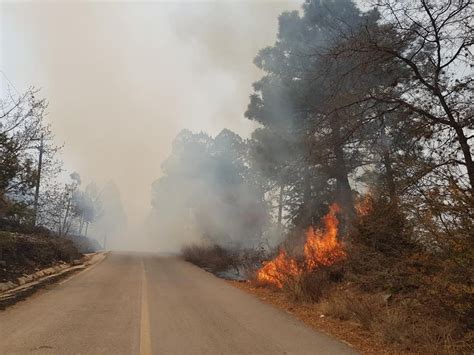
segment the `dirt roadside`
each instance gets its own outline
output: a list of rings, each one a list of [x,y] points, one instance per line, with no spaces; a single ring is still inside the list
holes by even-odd
[[[257,297],[262,301],[286,312],[292,315],[317,331],[331,335],[353,346],[359,352],[363,354],[389,354],[401,354],[400,349],[392,349],[383,344],[375,339],[370,331],[362,329],[360,325],[354,322],[346,321],[342,321],[325,316],[322,311],[318,308],[318,304],[302,303],[291,302],[284,293],[261,287],[257,287],[248,282],[242,282],[227,280],[231,285]]]

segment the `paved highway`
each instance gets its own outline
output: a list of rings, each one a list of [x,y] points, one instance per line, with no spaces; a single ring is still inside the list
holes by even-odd
[[[158,354],[355,354],[353,350],[344,344],[326,335],[315,332],[291,316],[268,305],[206,272],[192,265],[175,258],[136,254],[110,254],[103,262],[56,284],[50,286],[0,313],[0,354]]]

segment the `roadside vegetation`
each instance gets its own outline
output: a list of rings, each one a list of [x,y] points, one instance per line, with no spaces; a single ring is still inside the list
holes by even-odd
[[[67,174],[62,167],[60,156],[61,147],[54,145],[54,137],[51,129],[46,122],[47,100],[40,98],[40,91],[32,88],[21,94],[12,86],[6,77],[2,77],[6,82],[0,94],[0,282],[54,263],[67,262],[79,258],[80,253],[92,252],[106,247],[106,236],[114,233],[123,226],[125,220],[117,190],[111,183],[100,189],[92,182],[83,188],[80,175],[76,173]]]
[[[40,233],[24,235],[20,234],[4,232],[0,232],[0,259],[2,263],[0,266],[0,283],[15,281],[20,277],[32,274],[38,270],[50,267],[60,263],[71,263],[76,260],[80,260],[82,255],[74,244],[72,240]]]
[[[166,168],[155,189],[154,207],[157,211],[168,200],[158,187],[166,181],[175,193],[181,203],[175,208],[185,235],[202,235],[198,241],[188,241],[183,253],[186,259],[213,272],[234,268],[244,250],[258,250],[258,257],[245,265],[245,278],[249,281],[238,286],[268,299],[279,299],[275,303],[323,329],[333,320],[345,324],[346,336],[336,329],[337,335],[355,342],[353,334],[362,333],[379,345],[376,352],[439,354],[474,352],[474,165],[472,156],[473,120],[473,2],[468,0],[450,1],[378,1],[370,10],[363,12],[350,0],[332,1],[306,0],[300,12],[283,13],[278,20],[278,34],[275,44],[260,51],[254,61],[264,76],[254,84],[246,117],[260,124],[247,141],[228,132],[215,138],[222,143],[217,150],[210,136],[185,133],[177,138],[172,152],[173,169]],[[236,182],[250,187],[252,192],[242,205]],[[223,181],[228,187],[216,190],[214,181]],[[371,352],[367,346],[359,342],[361,351]],[[196,193],[203,186],[210,186],[202,195]],[[229,220],[233,228],[225,228]],[[250,225],[253,233],[245,232]]]

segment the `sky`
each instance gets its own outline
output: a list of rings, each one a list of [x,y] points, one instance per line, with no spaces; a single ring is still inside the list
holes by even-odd
[[[78,171],[85,183],[94,181],[100,185],[113,180],[119,189],[131,225],[139,225],[150,212],[150,184],[160,176],[160,165],[170,152],[172,140],[182,128],[216,134],[225,127],[248,137],[256,124],[244,118],[252,83],[262,75],[252,62],[259,49],[274,43],[277,30],[277,18],[282,11],[299,9],[302,0],[223,0],[211,2],[183,0],[138,2],[42,1],[0,1],[0,69],[20,93],[32,85],[41,89],[41,95],[49,101],[48,117],[58,144],[64,144],[62,157],[68,172]]]

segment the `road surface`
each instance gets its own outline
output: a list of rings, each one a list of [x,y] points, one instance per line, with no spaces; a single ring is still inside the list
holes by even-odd
[[[204,271],[192,265],[174,258],[135,254],[110,254],[105,261],[69,278],[38,292],[30,298],[0,312],[0,354],[167,354],[354,354],[353,350],[344,344],[328,336],[315,332],[289,315],[266,304]]]

